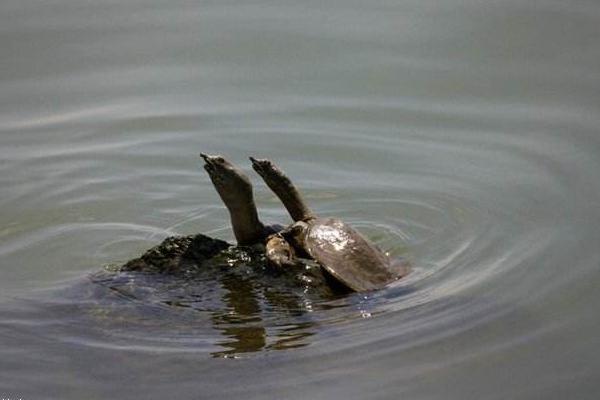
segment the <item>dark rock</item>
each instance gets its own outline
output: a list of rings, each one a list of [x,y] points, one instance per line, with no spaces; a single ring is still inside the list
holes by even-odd
[[[296,267],[283,268],[273,268],[268,265],[263,246],[259,245],[249,247],[232,245],[224,241],[201,234],[186,236],[175,236],[166,238],[158,245],[148,250],[141,256],[127,262],[115,270],[123,272],[136,272],[177,276],[190,281],[207,280],[219,281],[225,278],[242,281],[251,280],[260,286],[270,287],[274,285],[283,290],[295,288],[306,290],[324,297],[329,297],[334,293],[344,293],[345,290],[329,280],[320,266],[312,260],[306,259]]]
[[[175,236],[166,238],[163,242],[147,251],[140,257],[129,261],[121,267],[121,271],[137,271],[167,273],[176,273],[191,265],[200,265],[206,261],[211,259],[232,246],[232,245],[224,241],[201,234],[187,236]]]

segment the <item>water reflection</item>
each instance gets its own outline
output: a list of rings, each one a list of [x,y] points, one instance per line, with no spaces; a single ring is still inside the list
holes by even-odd
[[[312,321],[313,302],[334,298],[334,294],[324,280],[320,268],[308,266],[297,271],[275,272],[266,266],[264,252],[249,248],[229,247],[221,250],[218,242],[214,243],[189,237],[169,238],[140,257],[110,271],[94,274],[92,282],[107,289],[109,293],[118,293],[117,297],[96,294],[92,302],[97,303],[99,297],[105,297],[101,303],[118,312],[111,319],[122,320],[125,313],[132,332],[137,330],[136,321],[148,321],[146,313],[159,311],[164,318],[152,318],[156,334],[168,340],[182,334],[192,338],[208,338],[211,345],[217,345],[222,348],[209,354],[215,358],[236,358],[248,353],[296,348],[310,345],[308,338],[314,335],[316,322]],[[188,329],[193,330],[190,334],[185,333]]]
[[[212,313],[212,321],[215,329],[227,338],[217,343],[226,349],[211,353],[213,357],[227,358],[236,357],[242,353],[256,352],[264,350],[280,350],[307,346],[308,342],[304,340],[315,333],[310,331],[314,324],[308,321],[299,323],[286,323],[279,329],[275,326],[268,327],[275,330],[270,337],[266,322],[260,313],[270,310],[277,315],[300,317],[306,314],[302,307],[302,300],[293,293],[284,292],[232,274],[226,274],[220,280],[221,285],[225,292],[222,297],[225,306],[223,310],[219,310]],[[261,306],[261,299],[264,303],[264,311]]]
[[[260,313],[261,309],[255,288],[251,282],[245,279],[238,279],[231,275],[226,275],[221,281],[221,285],[226,291],[223,298],[227,308],[217,311],[212,314],[212,320],[215,328],[220,331],[227,339],[218,343],[228,350],[212,353],[216,357],[228,357],[240,353],[258,351],[266,346],[266,331]]]

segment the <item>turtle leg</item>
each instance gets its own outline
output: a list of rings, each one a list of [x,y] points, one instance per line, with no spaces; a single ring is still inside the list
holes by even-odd
[[[233,230],[237,241],[239,245],[250,245],[262,242],[270,232],[262,223],[259,219],[257,209],[254,201],[252,184],[248,178],[239,168],[228,161],[221,156],[213,155],[199,154],[205,161],[204,168],[208,173],[211,180],[215,188],[229,211]]]
[[[296,267],[302,264],[296,257],[296,252],[290,243],[279,234],[275,234],[268,237],[266,243],[266,252],[265,252],[269,265],[277,269],[289,267]]]
[[[277,196],[282,202],[290,214],[294,221],[305,221],[315,218],[314,214],[306,204],[297,188],[293,185],[291,181],[285,174],[285,173],[269,160],[265,159],[257,159],[250,157],[253,169],[261,176],[267,185]]]

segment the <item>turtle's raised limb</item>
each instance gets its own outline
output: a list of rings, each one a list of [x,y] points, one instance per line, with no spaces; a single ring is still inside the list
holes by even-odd
[[[204,168],[208,173],[215,188],[229,211],[233,230],[237,241],[239,245],[250,245],[262,242],[270,232],[262,223],[259,219],[253,196],[252,184],[246,175],[237,167],[219,155],[213,155],[199,154],[205,161]]]
[[[250,157],[253,168],[263,179],[267,185],[277,196],[282,202],[288,211],[294,221],[306,221],[315,218],[314,214],[306,204],[299,192],[282,170],[280,169],[269,160],[265,159],[257,159]]]

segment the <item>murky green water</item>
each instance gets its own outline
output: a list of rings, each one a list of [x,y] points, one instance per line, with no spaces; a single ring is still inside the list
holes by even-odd
[[[214,399],[596,399],[600,388],[600,319],[598,313],[600,270],[600,6],[596,1],[468,1],[424,2],[360,1],[280,2],[5,0],[0,5],[0,365],[0,397],[31,399]],[[197,157],[199,151],[224,154],[250,171],[248,155],[273,158],[303,190],[316,213],[344,218],[393,255],[407,257],[415,268],[409,277],[380,292],[327,300],[222,274],[191,280],[133,274],[103,280],[102,266],[131,259],[169,235],[201,232],[232,241],[227,215]],[[284,209],[254,174],[261,217],[267,222],[288,222]]]

